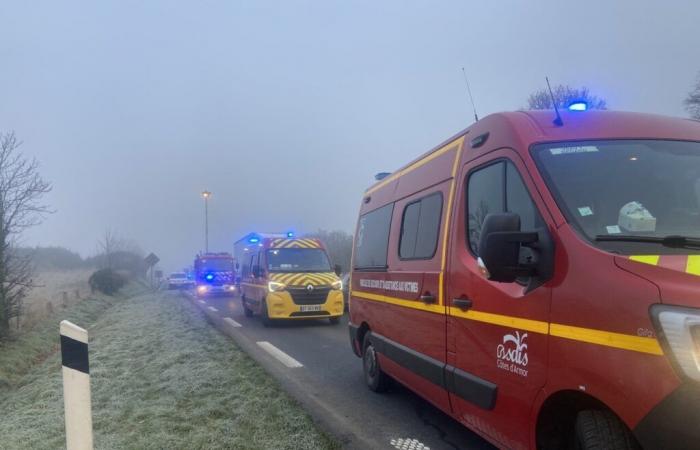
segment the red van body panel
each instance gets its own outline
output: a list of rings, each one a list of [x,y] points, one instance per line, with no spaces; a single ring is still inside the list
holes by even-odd
[[[354,253],[350,298],[350,335],[354,351],[359,354],[367,330],[382,340],[384,350],[378,353],[383,371],[501,448],[536,448],[543,415],[559,397],[584,398],[592,405],[607,408],[623,421],[646,447],[671,444],[680,449],[698,437],[696,431],[688,431],[690,438],[654,436],[682,426],[665,422],[681,404],[691,418],[700,414],[700,388],[680,375],[649,311],[658,304],[700,308],[700,261],[697,256],[671,255],[641,258],[645,262],[599,249],[583,239],[566,218],[546,184],[530,152],[531,145],[550,142],[607,139],[640,139],[700,141],[700,122],[645,114],[602,111],[562,114],[565,126],[554,126],[552,111],[502,113],[488,116],[370,187],[363,197],[359,217],[394,203],[389,235],[386,270],[357,270]],[[503,160],[516,169],[554,245],[554,273],[549,280],[529,291],[519,283],[495,283],[483,277],[467,239],[466,185],[475,169]],[[406,205],[436,191],[444,197],[436,255],[422,260],[402,260],[398,255],[403,213]],[[466,309],[453,300],[470,300]],[[420,299],[435,296],[434,304]],[[679,424],[690,419],[673,417]]]

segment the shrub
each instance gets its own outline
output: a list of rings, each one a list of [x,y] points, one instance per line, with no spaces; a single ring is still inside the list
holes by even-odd
[[[112,295],[114,294],[127,283],[127,279],[119,273],[111,269],[100,269],[92,274],[89,279],[89,284],[92,290],[96,290],[108,295]]]

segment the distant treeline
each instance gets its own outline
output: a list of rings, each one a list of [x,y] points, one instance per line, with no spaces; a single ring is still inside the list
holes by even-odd
[[[85,258],[83,258],[77,253],[63,247],[52,246],[50,247],[36,247],[32,248],[24,247],[16,249],[19,256],[30,258],[35,268],[40,271],[53,270],[60,270],[110,268],[116,270],[128,271],[134,275],[142,275],[146,270],[142,256],[129,251],[115,251],[107,255],[103,253]]]

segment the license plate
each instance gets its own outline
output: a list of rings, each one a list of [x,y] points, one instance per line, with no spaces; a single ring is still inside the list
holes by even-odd
[[[300,311],[303,312],[316,312],[321,311],[321,305],[301,305],[300,307]]]

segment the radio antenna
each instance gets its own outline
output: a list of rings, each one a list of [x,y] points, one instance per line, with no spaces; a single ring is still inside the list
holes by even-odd
[[[558,110],[558,109],[555,98],[552,91],[550,83],[548,79],[548,77],[545,77],[548,88],[552,102],[553,107],[555,111],[556,116],[554,120],[553,119],[553,124],[556,126],[563,126],[563,121]]]
[[[469,82],[464,67],[462,67],[462,70],[464,77],[468,93],[470,100],[474,113],[475,122],[478,122],[478,116],[476,110],[475,104],[473,98],[470,88]]]

